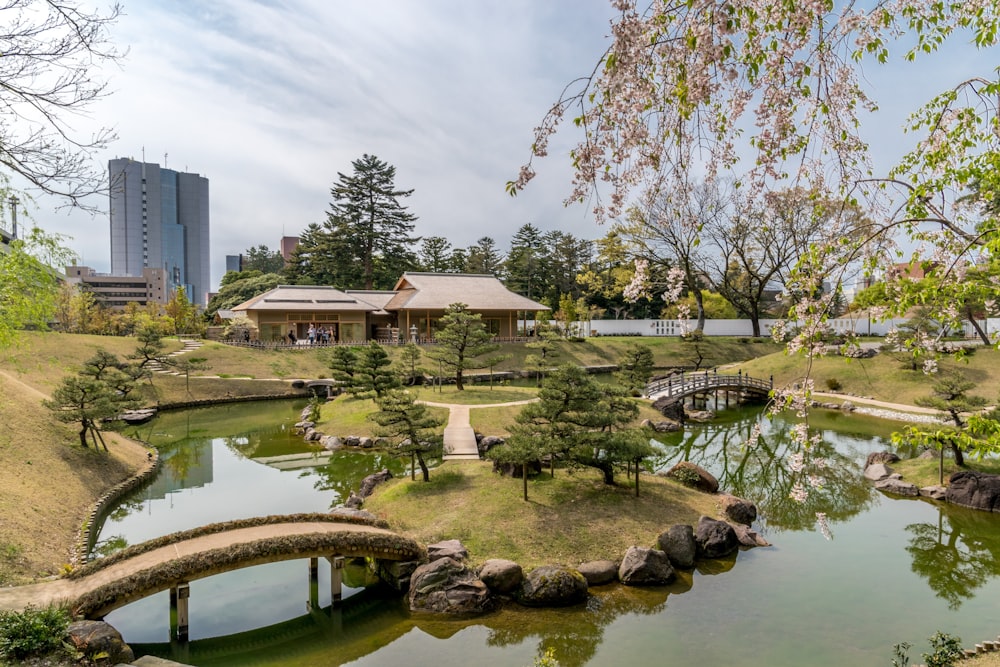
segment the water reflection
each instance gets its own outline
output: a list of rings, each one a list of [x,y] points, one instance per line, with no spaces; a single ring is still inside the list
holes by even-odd
[[[759,511],[759,527],[787,530],[809,529],[816,523],[816,512],[824,512],[830,522],[844,521],[867,509],[873,500],[873,490],[862,479],[864,455],[870,448],[871,437],[862,438],[825,429],[810,455],[813,460],[822,459],[826,464],[816,472],[818,486],[811,485],[809,499],[804,503],[791,499],[794,484],[803,482],[805,474],[794,470],[789,458],[800,450],[788,433],[793,423],[782,418],[771,420],[744,411],[736,413],[731,422],[688,426],[684,432],[661,439],[664,454],[656,461],[656,470],[666,470],[680,461],[690,461],[710,471],[720,481],[720,489],[756,503]],[[756,423],[761,424],[761,435],[753,448],[745,445]]]
[[[924,522],[907,525],[906,529],[912,536],[906,549],[912,559],[912,571],[924,579],[937,596],[946,601],[950,609],[957,609],[988,581],[1000,573],[1000,534],[996,530],[996,517],[990,513],[939,504],[935,507],[938,513],[936,524]]]

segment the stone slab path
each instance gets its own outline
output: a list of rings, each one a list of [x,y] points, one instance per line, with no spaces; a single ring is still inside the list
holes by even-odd
[[[449,408],[449,419],[444,431],[444,460],[481,460],[475,434],[470,421],[470,409],[480,408],[501,407],[522,405],[537,401],[538,399],[525,400],[496,404],[474,405],[439,403],[420,401],[427,406]]]

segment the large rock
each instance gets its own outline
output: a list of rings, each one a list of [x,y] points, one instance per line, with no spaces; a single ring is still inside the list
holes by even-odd
[[[874,488],[883,492],[901,496],[914,497],[919,495],[919,489],[913,484],[894,477],[889,477],[878,481],[874,484]]]
[[[716,417],[716,413],[710,410],[686,410],[685,415],[687,420],[702,423],[712,422]]]
[[[666,474],[666,476],[676,479],[686,485],[708,493],[716,493],[719,488],[719,481],[710,473],[696,464],[686,461],[681,461],[674,465]]]
[[[730,520],[736,523],[749,526],[757,519],[757,510],[756,505],[748,501],[729,494],[724,494],[720,496],[720,504],[723,514]]]
[[[866,459],[865,468],[878,463],[886,464],[893,463],[900,461],[900,457],[894,453],[889,451],[882,451],[878,452],[873,452],[868,455]]]
[[[679,422],[672,420],[653,421],[649,419],[645,419],[640,423],[640,427],[651,429],[655,432],[660,433],[675,432],[680,431],[684,428]]]
[[[583,563],[577,568],[587,581],[589,586],[598,586],[611,583],[617,580],[618,570],[618,563],[610,560],[599,560]]]
[[[693,527],[686,524],[679,524],[671,527],[668,531],[661,534],[658,538],[657,542],[659,549],[665,552],[673,566],[684,569],[689,569],[694,567],[697,551]]]
[[[918,491],[920,497],[926,497],[935,500],[941,501],[946,500],[947,492],[947,488],[939,485],[932,485],[934,486],[921,487]]]
[[[865,467],[864,474],[864,478],[877,482],[889,478],[893,471],[890,467],[883,463],[874,463]]]
[[[82,620],[71,622],[68,627],[67,634],[69,642],[77,651],[90,658],[103,654],[103,660],[110,664],[129,663],[133,662],[135,658],[133,651],[124,641],[120,633],[112,626],[102,621]]]
[[[378,517],[372,513],[362,509],[348,506],[342,506],[332,509],[330,513],[332,515],[359,519],[371,522],[377,521]]]
[[[450,558],[442,558],[417,567],[410,578],[410,584],[408,597],[410,610],[416,611],[456,615],[472,615],[486,613],[496,609],[499,603],[487,587],[469,567]]]
[[[993,512],[1000,511],[1000,476],[970,471],[961,471],[953,474],[950,478],[946,496],[947,502],[966,507]]]
[[[491,559],[486,561],[480,569],[478,575],[481,580],[494,592],[505,595],[513,594],[522,584],[524,577],[523,569],[519,564],[513,561],[502,559]]]
[[[673,421],[682,422],[685,416],[682,403],[675,399],[663,396],[653,402],[652,407],[661,413],[665,417]]]
[[[382,471],[368,475],[362,481],[357,495],[362,498],[366,498],[372,494],[377,485],[389,480],[393,477],[392,473],[387,469],[383,469]]]
[[[477,440],[477,446],[481,457],[493,448],[505,444],[505,439],[499,436],[485,436]]]
[[[761,535],[746,525],[737,525],[733,527],[741,546],[753,547],[771,546]]]
[[[695,531],[695,540],[697,548],[697,554],[699,558],[718,558],[728,555],[739,548],[739,540],[732,526],[727,522],[713,519],[706,516],[702,516]]]
[[[632,546],[627,551],[618,570],[618,577],[622,584],[633,586],[658,585],[665,585],[673,581],[676,575],[667,555],[664,551],[642,547]]]
[[[427,546],[428,559],[432,561],[443,558],[450,558],[459,561],[464,561],[468,559],[468,551],[460,541],[454,540],[446,540]]]
[[[319,442],[326,450],[333,451],[337,450],[343,447],[342,439],[338,436],[325,435],[320,438]]]
[[[545,607],[567,606],[584,602],[587,598],[588,586],[587,581],[579,571],[559,565],[548,565],[536,568],[527,574],[517,595],[517,600],[526,606]]]

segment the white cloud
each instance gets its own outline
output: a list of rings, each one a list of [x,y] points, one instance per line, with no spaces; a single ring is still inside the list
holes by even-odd
[[[119,70],[111,70],[113,95],[94,108],[94,124],[116,127],[120,138],[99,161],[125,155],[163,163],[174,169],[197,172],[210,178],[213,282],[219,281],[226,256],[262,243],[276,249],[279,236],[298,234],[307,224],[323,220],[337,172],[351,173],[351,161],[369,152],[397,167],[396,186],[416,190],[408,202],[420,235],[445,235],[455,246],[468,246],[487,234],[505,248],[513,232],[527,222],[591,239],[603,235],[583,206],[562,207],[571,178],[567,154],[574,134],[565,131],[556,137],[530,188],[514,199],[503,190],[528,155],[533,128],[567,82],[590,71],[607,45],[609,3],[591,0],[508,0],[501,2],[458,0],[331,2],[324,0],[221,0],[217,2],[133,3],[114,31],[114,39],[131,51]],[[56,202],[41,201],[35,218],[47,229],[76,237],[70,245],[99,271],[110,268],[107,217],[51,214]],[[881,103],[894,107],[885,87],[899,87],[903,108],[914,109],[929,74],[953,81],[958,59],[932,58],[936,66],[909,70],[902,81],[878,69],[870,73]],[[871,126],[879,139],[896,132],[905,114],[888,112]],[[878,148],[875,162],[899,150]]]

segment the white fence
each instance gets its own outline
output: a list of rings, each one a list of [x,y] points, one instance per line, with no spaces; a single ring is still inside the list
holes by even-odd
[[[569,328],[572,334],[583,336],[679,336],[696,328],[697,320],[592,320],[572,323]],[[866,318],[838,318],[828,322],[836,333],[853,333],[864,336],[884,336],[888,331],[905,323],[905,318],[882,321],[872,321]],[[706,320],[703,332],[705,336],[753,336],[751,320],[722,319]],[[1000,318],[991,318],[977,322],[991,336],[1000,330]],[[763,318],[760,322],[761,336],[769,336],[772,326],[779,320]],[[970,323],[964,321],[962,335],[971,339],[977,335]]]

